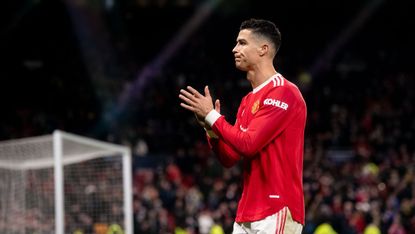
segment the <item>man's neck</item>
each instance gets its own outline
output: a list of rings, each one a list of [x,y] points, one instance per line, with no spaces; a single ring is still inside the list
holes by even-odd
[[[258,71],[252,70],[247,72],[247,78],[250,83],[251,83],[252,89],[254,89],[263,83],[271,77],[277,73],[273,66],[272,68],[261,70],[263,71],[257,70]]]

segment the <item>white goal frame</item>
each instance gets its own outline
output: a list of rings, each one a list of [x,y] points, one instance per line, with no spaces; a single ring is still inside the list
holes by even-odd
[[[49,159],[29,159],[22,162],[18,162],[9,160],[4,160],[0,154],[0,168],[15,170],[36,169],[48,167],[53,168],[55,201],[55,234],[64,234],[65,232],[64,180],[64,166],[97,158],[102,158],[112,153],[122,155],[123,206],[124,226],[124,234],[133,234],[133,208],[132,175],[132,155],[129,147],[115,144],[94,139],[59,130],[55,130],[51,135],[23,138],[14,140],[0,141],[0,146],[16,145],[20,144],[35,143],[41,141],[49,140],[53,142],[53,152],[49,152],[53,155],[53,160]],[[64,157],[64,152],[63,141],[67,140],[83,145],[92,147],[96,150],[83,154],[70,155],[72,157]]]

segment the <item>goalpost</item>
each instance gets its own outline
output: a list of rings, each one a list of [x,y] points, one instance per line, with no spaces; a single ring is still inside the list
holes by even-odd
[[[133,234],[132,181],[132,170],[131,153],[128,147],[101,141],[61,131],[55,129],[54,134],[13,140],[0,141],[0,233],[27,234],[31,233],[81,234],[94,233],[98,234],[117,233]]]

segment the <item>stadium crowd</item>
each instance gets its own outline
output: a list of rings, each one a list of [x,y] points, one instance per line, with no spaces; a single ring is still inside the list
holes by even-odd
[[[277,68],[285,77],[298,85],[302,91],[308,107],[308,116],[304,155],[304,190],[306,206],[306,223],[303,234],[375,234],[379,233],[398,234],[415,233],[415,96],[415,79],[413,69],[408,62],[402,62],[401,55],[408,59],[411,52],[406,51],[408,45],[389,35],[389,45],[377,43],[377,36],[363,35],[344,48],[334,60],[326,62],[325,67],[317,75],[305,69],[303,63],[306,58],[297,56],[301,51],[292,47],[286,48],[283,42]],[[232,43],[228,49],[225,43],[218,47],[206,48],[207,45],[221,44],[220,39],[207,37],[215,30],[213,21],[210,27],[205,28],[205,33],[198,34],[189,40],[189,44],[162,69],[158,71],[135,104],[129,107],[129,112],[122,121],[113,124],[101,139],[130,146],[133,152],[134,171],[133,180],[134,199],[133,204],[135,233],[162,234],[212,234],[231,233],[235,211],[241,191],[241,165],[226,169],[222,167],[208,147],[203,129],[197,130],[195,118],[179,108],[178,91],[187,83],[199,88],[208,83],[214,96],[221,99],[222,110],[228,120],[232,121],[241,96],[250,91],[249,83],[234,70],[231,51]],[[1,138],[5,139],[49,133],[57,128],[94,137],[87,129],[96,122],[99,116],[99,109],[93,106],[89,96],[80,95],[78,103],[84,103],[78,110],[74,104],[70,110],[53,115],[28,107],[2,117],[0,132]],[[59,92],[65,92],[65,87],[60,86]],[[132,81],[123,80],[126,86]],[[223,54],[212,52],[219,49]]]

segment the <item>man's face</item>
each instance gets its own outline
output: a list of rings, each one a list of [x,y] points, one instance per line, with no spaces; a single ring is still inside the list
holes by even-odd
[[[251,31],[247,29],[244,29],[240,31],[236,40],[236,44],[232,51],[234,55],[235,60],[235,64],[237,68],[243,71],[247,71],[253,68],[254,65],[256,64],[259,57],[258,51],[260,48],[260,44],[257,37],[254,36]]]

